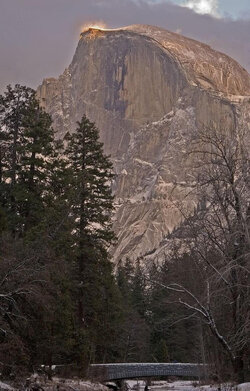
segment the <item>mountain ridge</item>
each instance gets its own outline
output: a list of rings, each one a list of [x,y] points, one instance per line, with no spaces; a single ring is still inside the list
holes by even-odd
[[[249,75],[247,71],[236,61],[229,56],[221,52],[215,50],[209,45],[202,43],[198,41],[164,29],[152,26],[146,25],[130,25],[132,26],[125,27],[124,30],[136,32],[140,34],[149,36],[154,39],[159,43],[166,49],[170,51],[175,48],[170,44],[178,42],[178,45],[185,47],[189,42],[188,48],[188,52],[175,52],[179,55],[183,56],[184,60],[183,64],[180,57],[180,63],[185,66],[185,58],[190,60],[190,53],[194,53],[199,63],[203,62],[202,61],[202,57],[199,51],[206,49],[206,53],[214,60],[218,54],[219,56],[218,65],[223,62],[228,62],[232,66],[235,71],[240,73],[240,75],[245,82],[245,84],[240,86],[240,92],[233,88],[228,91],[233,95],[232,91],[241,93],[238,95],[250,95],[250,90]],[[225,89],[224,92],[228,92]],[[206,85],[201,85],[204,87]]]

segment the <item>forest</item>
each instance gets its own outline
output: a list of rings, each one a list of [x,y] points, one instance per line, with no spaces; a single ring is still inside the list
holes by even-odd
[[[113,265],[109,251],[117,240],[112,229],[113,201],[112,186],[114,175],[110,157],[105,155],[97,127],[84,114],[72,134],[68,134],[61,140],[56,137],[51,117],[40,107],[35,91],[25,86],[7,86],[6,92],[0,96],[0,368],[3,376],[32,372],[41,365],[69,365],[83,375],[90,363],[127,362],[198,362],[211,364],[211,376],[216,380],[223,381],[229,379],[241,382],[249,380],[250,366],[250,269],[250,185],[249,140],[246,129],[239,125],[235,132],[211,127],[198,132],[188,152],[192,157],[192,173],[194,177],[193,196],[197,203],[191,215],[179,204],[185,220],[167,238],[170,244],[164,262],[126,259]]]

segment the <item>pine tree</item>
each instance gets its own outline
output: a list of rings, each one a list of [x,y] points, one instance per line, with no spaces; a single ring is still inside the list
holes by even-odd
[[[126,258],[124,264],[120,261],[118,264],[116,275],[117,284],[121,293],[123,300],[123,307],[127,308],[132,306],[132,282],[134,274],[134,268],[129,258]]]
[[[131,294],[132,304],[133,306],[137,311],[141,317],[145,317],[146,315],[147,301],[146,288],[146,284],[145,279],[142,268],[139,261],[137,261],[133,278],[132,279],[132,284],[131,288],[132,288]]]
[[[55,358],[59,362],[70,360],[71,348],[74,344],[73,331],[74,309],[72,300],[70,252],[72,228],[67,197],[68,172],[64,161],[61,157],[62,147],[59,142],[55,142],[51,118],[40,107],[35,95],[35,91],[26,87],[17,85],[13,88],[9,86],[6,93],[0,99],[0,259],[1,292],[0,309],[1,328],[0,339],[0,362],[5,361],[8,368],[14,367],[17,360],[22,365],[50,362]],[[25,360],[21,363],[15,349],[25,352]],[[15,340],[15,347],[10,343]],[[5,350],[9,351],[7,358]]]
[[[8,221],[12,228],[13,235],[15,232],[15,227],[17,223],[17,195],[18,191],[17,180],[18,172],[20,172],[19,157],[19,150],[22,142],[23,124],[24,115],[29,103],[35,92],[28,87],[17,85],[13,88],[9,85],[4,95],[0,95],[0,173],[1,209],[3,210],[2,215],[8,214]]]
[[[14,89],[10,86],[7,87],[7,91],[0,99],[0,171],[1,203],[2,215],[8,215],[8,225],[14,236],[18,236],[22,235],[40,221],[42,211],[45,207],[45,196],[48,192],[48,171],[53,159],[54,149],[54,135],[51,127],[52,121],[48,114],[41,109],[35,95],[35,91],[24,86],[16,85]]]
[[[154,357],[157,361],[161,363],[168,362],[169,362],[169,355],[167,345],[165,339],[161,339],[157,341],[154,353]]]
[[[145,286],[145,279],[139,262],[134,266],[131,261],[127,258],[124,263],[120,262],[117,269],[117,282],[122,298],[122,326],[119,341],[119,347],[121,355],[121,360],[125,362],[144,362],[150,360],[150,354],[149,350],[150,344],[150,330],[146,320],[147,310],[147,296]]]
[[[46,204],[46,195],[50,192],[48,180],[48,176],[54,156],[54,133],[51,126],[52,122],[50,116],[41,109],[38,102],[33,95],[24,114],[22,141],[19,152],[20,167],[19,180],[21,192],[20,197],[22,201],[22,211],[24,230],[25,231],[39,223],[40,218]]]
[[[73,239],[75,251],[76,269],[75,279],[78,287],[77,293],[79,336],[77,349],[80,357],[84,357],[85,362],[107,359],[114,347],[113,341],[116,334],[115,327],[119,305],[119,296],[112,273],[112,269],[107,250],[114,238],[111,223],[112,204],[113,198],[111,193],[112,165],[109,159],[103,152],[103,146],[99,139],[97,127],[84,116],[75,131],[72,135],[67,134],[65,138],[67,145],[65,153],[70,178],[68,198],[71,204],[71,214],[74,222],[73,227],[74,235]],[[113,345],[112,349],[109,344]]]

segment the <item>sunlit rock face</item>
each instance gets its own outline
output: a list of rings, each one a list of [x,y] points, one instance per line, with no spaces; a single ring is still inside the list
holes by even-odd
[[[67,131],[72,132],[76,126],[76,122],[84,113],[99,127],[106,154],[111,154],[116,175],[113,185],[116,211],[114,218],[114,228],[118,237],[117,246],[111,250],[115,261],[128,257],[134,260],[147,254],[160,253],[159,249],[168,233],[178,226],[184,218],[179,207],[180,201],[187,211],[192,211],[197,201],[188,195],[194,184],[190,169],[191,157],[185,154],[196,129],[212,126],[234,128],[241,115],[243,106],[246,113],[250,92],[250,75],[236,62],[224,54],[216,52],[206,45],[156,27],[137,25],[115,30],[90,29],[82,34],[72,63],[58,79],[46,79],[38,89],[38,96],[43,106],[52,116],[58,137],[62,137]]]

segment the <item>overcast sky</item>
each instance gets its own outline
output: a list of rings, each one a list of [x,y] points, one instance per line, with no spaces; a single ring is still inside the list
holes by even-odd
[[[189,8],[193,9],[197,12],[203,14],[207,12],[215,16],[224,17],[230,17],[235,19],[240,18],[244,18],[247,11],[249,15],[250,4],[248,0],[173,0],[173,3],[180,5],[183,5]],[[154,3],[160,0],[150,0]]]
[[[172,2],[165,0],[0,0],[0,87],[1,91],[9,83],[19,83],[35,87],[46,77],[57,76],[69,65],[78,42],[81,26],[90,21],[103,21],[110,27],[116,27],[139,23],[157,25],[210,44],[211,46],[228,54],[235,58],[246,68],[250,71],[250,0],[172,0]]]

